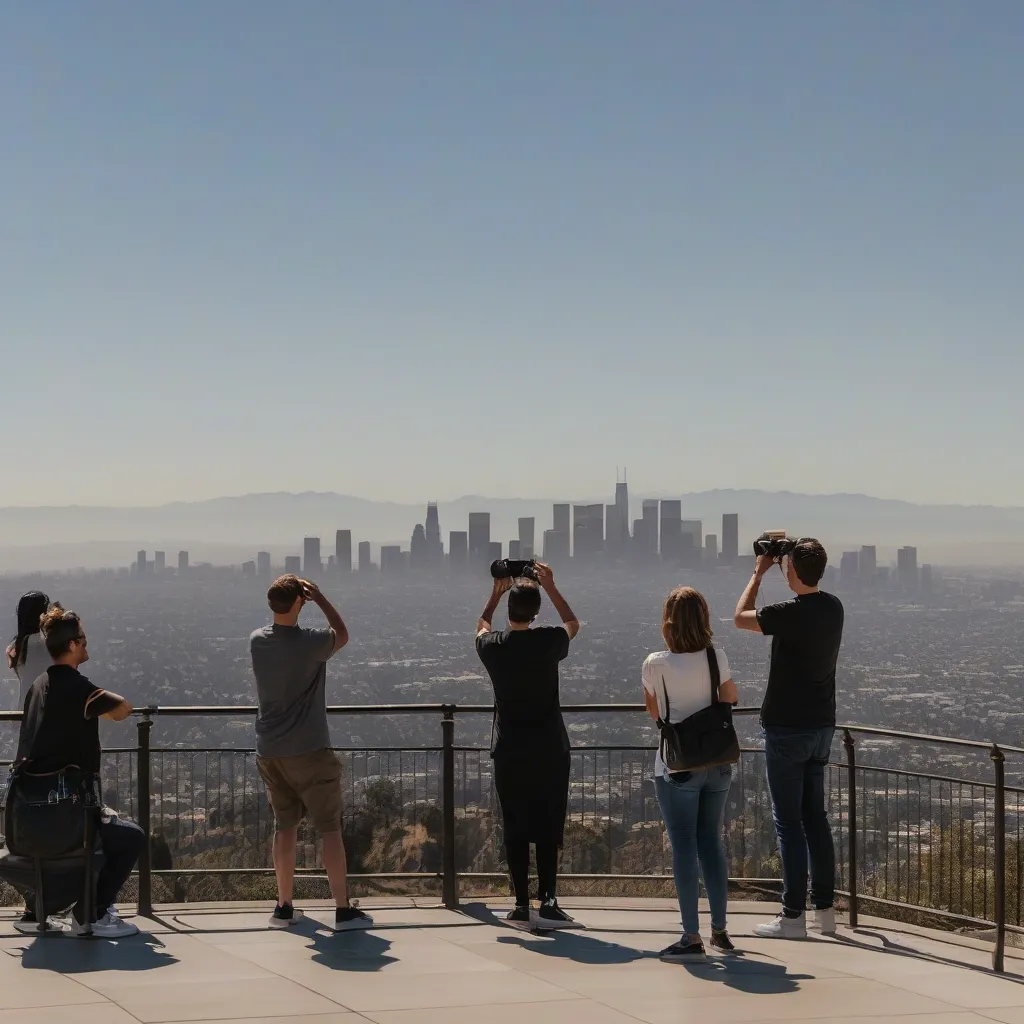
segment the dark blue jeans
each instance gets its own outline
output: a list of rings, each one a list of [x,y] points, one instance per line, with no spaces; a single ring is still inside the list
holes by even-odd
[[[826,808],[824,774],[830,753],[834,728],[810,729],[766,727],[764,731],[768,781],[782,864],[784,909],[792,913],[803,913],[806,907],[808,886],[808,862],[810,867],[812,903],[817,910],[833,907],[835,884],[835,851]]]

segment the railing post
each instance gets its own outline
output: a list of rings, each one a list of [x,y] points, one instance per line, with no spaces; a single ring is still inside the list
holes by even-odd
[[[854,740],[849,729],[844,729],[843,744],[846,750],[847,760],[848,808],[847,816],[849,836],[848,840],[849,858],[849,926],[855,929],[858,925],[858,869],[857,846],[857,809],[856,786],[856,760]]]
[[[994,846],[994,868],[995,874],[994,915],[996,928],[995,945],[993,952],[993,971],[1004,972],[1004,961],[1006,921],[1005,864],[1006,843],[1005,838],[1005,757],[998,745],[993,744],[990,754],[995,769]]]
[[[456,705],[443,705],[442,734],[442,843],[443,871],[442,894],[444,906],[448,909],[457,909],[459,901],[456,868],[455,831],[455,768],[454,743]]]
[[[138,824],[145,834],[145,840],[139,858],[139,887],[138,910],[140,916],[151,916],[153,912],[152,895],[152,876],[150,824],[151,785],[150,736],[153,723],[149,709],[144,709],[138,722],[137,781],[139,811]]]

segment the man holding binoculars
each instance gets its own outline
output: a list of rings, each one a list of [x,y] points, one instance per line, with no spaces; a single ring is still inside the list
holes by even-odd
[[[539,929],[571,928],[575,922],[558,907],[555,890],[559,853],[562,845],[569,786],[569,741],[560,709],[558,664],[568,656],[570,642],[579,631],[580,623],[556,587],[550,566],[537,562],[507,564],[499,561],[492,566],[493,590],[477,624],[476,647],[494,688],[495,714],[491,752],[496,790],[502,814],[505,850],[516,903],[506,920],[518,927],[528,928],[532,925],[529,892],[529,845],[535,843],[540,905],[535,924]],[[562,626],[531,628],[541,606],[541,591],[545,592],[562,620]],[[492,619],[502,596],[508,592],[508,629],[493,631]]]

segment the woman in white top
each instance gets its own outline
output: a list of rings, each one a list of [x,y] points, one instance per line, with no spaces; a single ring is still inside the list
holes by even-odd
[[[655,761],[655,788],[673,850],[673,871],[684,931],[680,940],[662,952],[661,959],[676,962],[700,961],[705,956],[698,919],[698,861],[710,904],[712,929],[711,945],[726,952],[734,949],[726,930],[727,870],[722,830],[732,771],[731,765],[670,774],[658,750]],[[691,587],[678,587],[669,594],[664,606],[662,632],[668,650],[651,653],[644,662],[642,673],[646,707],[653,719],[664,718],[666,694],[671,722],[680,722],[711,703],[711,675],[706,651],[713,646],[708,606],[703,596]],[[738,696],[725,653],[715,648],[721,680],[719,694],[722,701],[736,704]]]
[[[48,611],[50,603],[48,596],[40,591],[32,591],[22,595],[17,607],[17,634],[6,650],[9,669],[16,675],[20,683],[19,703],[17,710],[23,710],[26,697],[34,682],[52,663],[52,659],[46,649],[40,628],[41,617]]]

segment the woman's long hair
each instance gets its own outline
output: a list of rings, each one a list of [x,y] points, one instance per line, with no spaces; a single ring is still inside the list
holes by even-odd
[[[31,591],[21,596],[17,608],[17,634],[8,648],[7,653],[9,666],[12,670],[25,663],[28,642],[31,636],[39,633],[41,618],[47,611],[50,604],[49,596],[40,591]]]
[[[707,602],[701,593],[690,587],[682,586],[674,589],[668,596],[665,602],[663,612],[662,634],[669,651],[676,653],[690,653],[703,651],[711,646],[713,634]]]

